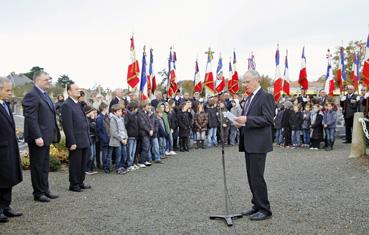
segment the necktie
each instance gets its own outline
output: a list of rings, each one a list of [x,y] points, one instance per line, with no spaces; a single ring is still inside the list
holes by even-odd
[[[249,109],[252,97],[253,97],[253,93],[251,93],[247,100],[245,104],[245,107],[244,107],[242,116],[245,116],[247,113]]]
[[[2,105],[5,110],[7,113],[10,118],[10,112],[8,107],[4,101],[2,104]]]
[[[43,94],[45,97],[47,102],[51,109],[52,108],[53,110],[54,106],[53,108],[53,104],[51,100],[51,99],[45,91]]]

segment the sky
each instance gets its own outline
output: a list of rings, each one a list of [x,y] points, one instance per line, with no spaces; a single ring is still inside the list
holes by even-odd
[[[291,80],[297,80],[301,64],[301,52],[304,45],[307,62],[308,80],[313,81],[326,72],[326,53],[328,48],[333,49],[352,40],[366,40],[369,32],[369,0],[363,0],[298,0],[260,1],[238,0],[188,0],[184,1],[168,0],[138,0],[132,1],[120,0],[84,0],[47,1],[43,0],[0,0],[0,75],[7,75],[12,72],[21,73],[28,72],[33,65],[43,67],[56,80],[61,74],[66,74],[81,87],[92,88],[98,84],[113,89],[119,87],[126,88],[127,69],[130,62],[130,36],[134,33],[137,57],[141,65],[143,47],[154,49],[154,70],[158,72],[167,68],[169,50],[172,45],[177,53],[177,78],[181,80],[188,79],[193,80],[196,58],[199,62],[200,74],[204,77],[207,57],[205,53],[210,46],[215,53],[212,68],[215,73],[220,53],[223,58],[224,74],[228,78],[228,64],[234,49],[237,55],[237,69],[241,75],[247,70],[247,59],[252,51],[255,55],[256,67],[260,74],[264,74],[274,78],[276,45],[279,44],[281,59],[281,72],[283,72],[284,58],[288,49],[289,74]]]

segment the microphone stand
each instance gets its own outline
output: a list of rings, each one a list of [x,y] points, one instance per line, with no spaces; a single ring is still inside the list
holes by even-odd
[[[220,121],[221,129],[220,127],[221,135],[221,144],[222,164],[224,189],[225,199],[225,214],[219,215],[220,214],[214,215],[210,215],[210,219],[212,220],[217,219],[224,219],[227,224],[227,226],[233,226],[233,220],[239,218],[243,218],[242,214],[230,214],[229,211],[229,204],[228,206],[229,195],[227,185],[226,175],[225,162],[225,154],[223,136],[223,116],[222,111],[220,107],[220,102],[218,97],[218,112],[220,116]]]

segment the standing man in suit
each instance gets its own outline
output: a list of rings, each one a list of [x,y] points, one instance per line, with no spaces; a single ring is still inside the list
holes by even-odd
[[[50,199],[54,199],[58,198],[58,195],[51,192],[49,188],[48,175],[49,171],[50,147],[51,143],[56,143],[60,141],[60,134],[56,119],[56,111],[53,103],[46,90],[49,88],[51,79],[47,73],[43,71],[39,71],[35,73],[33,78],[34,86],[25,96],[22,103],[23,107],[23,113],[25,118],[24,127],[24,136],[29,148],[30,158],[31,179],[32,183],[34,200],[41,202],[50,202]]]
[[[11,98],[12,92],[12,84],[10,80],[0,76],[0,223],[4,223],[8,222],[8,217],[22,216],[22,213],[16,211],[10,207],[11,201],[12,187],[21,182],[22,180],[22,176],[20,158],[17,138],[16,135],[15,124],[11,110],[7,101]]]
[[[63,128],[66,138],[66,146],[69,151],[69,183],[70,181],[69,191],[80,192],[84,189],[91,189],[90,185],[84,183],[89,150],[91,143],[89,131],[89,122],[83,110],[81,105],[78,101],[82,90],[75,84],[71,84],[67,86],[68,98],[62,106],[62,110],[61,112]]]
[[[340,103],[345,121],[345,125],[346,139],[344,143],[351,143],[352,139],[352,132],[354,116],[354,113],[357,112],[358,108],[357,95],[354,93],[355,89],[353,85],[348,85],[347,87],[348,91],[347,95],[341,97],[341,101]]]
[[[118,88],[114,90],[114,95],[115,95],[114,99],[111,100],[109,107],[109,111],[111,111],[111,108],[112,106],[121,102],[123,102],[124,105],[125,103],[125,101],[123,97],[124,95],[123,89],[122,88]]]
[[[253,207],[249,210],[241,213],[245,216],[250,216],[250,220],[264,220],[270,218],[272,213],[268,198],[267,187],[264,177],[264,173],[267,153],[272,151],[272,130],[275,106],[273,96],[262,89],[260,85],[261,78],[258,72],[254,70],[249,70],[244,74],[243,79],[246,85],[246,89],[251,91],[251,93],[247,98],[241,116],[236,118],[236,126],[240,128],[240,139],[239,143],[240,151],[245,153],[247,176],[249,185],[252,195],[252,201]]]

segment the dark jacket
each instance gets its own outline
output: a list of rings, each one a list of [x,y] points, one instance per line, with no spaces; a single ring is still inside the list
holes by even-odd
[[[357,102],[357,95],[355,94],[350,95],[352,96],[347,95],[345,100],[340,102],[341,108],[342,106],[342,111],[345,119],[352,118],[354,117],[354,113],[357,112],[358,103]]]
[[[217,128],[219,123],[218,107],[210,108],[211,107],[207,108],[208,118],[208,128]]]
[[[277,114],[274,120],[274,128],[277,129],[282,129],[282,120],[285,110],[283,109],[284,110],[280,110]]]
[[[189,112],[178,111],[177,116],[179,127],[179,137],[189,137],[191,128],[191,121],[190,117]]]
[[[307,103],[308,103],[307,98],[308,98],[307,95],[302,96],[301,94],[297,99],[299,104],[301,104],[303,110],[304,110]]]
[[[97,118],[96,121],[96,129],[98,137],[100,142],[104,147],[109,146],[109,141],[110,137],[109,133],[110,129],[110,120],[108,115],[103,115],[105,114],[100,113]]]
[[[255,96],[251,102],[246,114],[247,120],[245,126],[240,128],[240,140],[239,149],[241,152],[254,153],[265,153],[269,152],[273,150],[272,143],[272,129],[275,110],[275,105],[273,95],[266,92],[261,88],[255,95]]]
[[[327,125],[327,128],[336,128],[337,115],[335,111],[331,110],[332,111],[326,110],[324,113],[322,123],[324,125],[322,126]]]
[[[158,122],[158,132],[157,137],[162,138],[166,138],[168,135],[168,133],[166,132],[163,119],[156,116],[157,117],[155,117]]]
[[[156,114],[155,113],[151,113],[149,117],[149,120],[152,127],[153,133],[154,134],[150,137],[153,138],[160,137],[158,136],[159,128],[159,120]]]
[[[94,119],[88,118],[90,131],[90,136],[91,142],[92,140],[95,144],[97,142],[97,138],[98,138],[97,134],[96,125],[96,120]]]
[[[208,122],[208,113],[204,112],[200,112],[202,113],[196,113],[194,117],[194,121],[193,130],[195,132],[200,132],[205,131],[207,130]]]
[[[6,112],[2,105],[0,105],[0,188],[9,188],[19,183],[23,180],[21,168],[20,156],[16,134],[15,124],[12,113],[8,104],[7,105],[10,112],[10,117]]]
[[[173,130],[174,130],[178,129],[179,125],[178,126],[177,112],[174,108],[168,115],[170,124],[170,128]]]
[[[54,105],[50,99],[42,93],[38,88],[34,86],[31,91],[26,94],[22,102],[23,110],[23,114],[25,118],[24,123],[24,137],[26,142],[30,144],[35,144],[35,139],[42,138],[45,146],[49,146],[50,144],[60,142],[60,134],[56,119],[56,111]]]
[[[303,120],[302,129],[310,129],[311,123],[310,115],[310,111],[304,111],[303,114]]]
[[[311,135],[311,139],[320,140],[324,139],[323,138],[323,124],[322,126],[323,115],[319,112],[316,117],[314,123],[311,123],[311,127],[312,131]],[[312,112],[311,117],[313,117],[313,113]]]
[[[148,115],[145,110],[140,110],[137,115],[138,115],[139,133],[140,137],[145,137],[150,136],[149,134],[150,130],[153,130],[153,127],[151,123],[150,119]]]
[[[284,111],[281,124],[282,124],[282,128],[291,128],[290,123],[290,118],[292,114],[293,110],[286,108],[288,109],[284,109],[286,110]]]
[[[76,143],[78,149],[88,148],[91,143],[89,131],[89,122],[82,109],[82,106],[78,102],[76,103],[69,97],[64,103],[62,107],[62,112],[61,112],[63,123],[62,121],[63,128],[66,138],[66,147],[69,148]]]
[[[291,128],[291,130],[302,130],[303,116],[302,112],[298,111],[300,112],[296,112],[292,111],[290,116],[289,121]]]
[[[138,138],[139,136],[139,130],[140,132],[139,124],[138,115],[137,111],[136,113],[128,111],[125,117],[124,116],[126,129],[127,131],[128,137]]]

